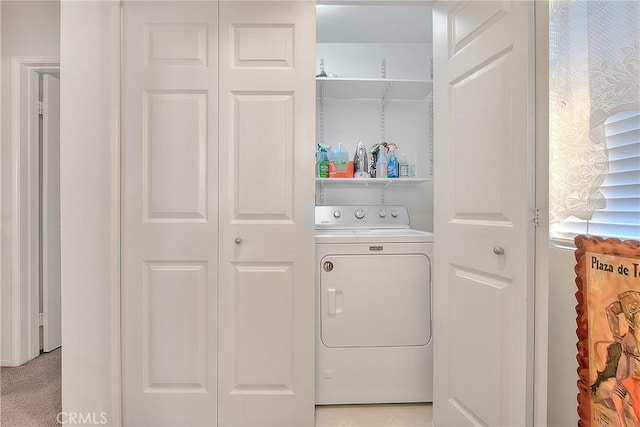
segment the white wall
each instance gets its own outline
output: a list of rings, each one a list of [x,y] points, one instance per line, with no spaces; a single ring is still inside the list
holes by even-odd
[[[381,78],[381,58],[386,59],[386,78],[393,79],[429,79],[431,72],[432,45],[427,43],[318,43],[316,47],[316,74],[320,73],[320,60],[324,58],[325,72],[330,76],[335,75],[348,78]]]
[[[63,1],[61,9],[61,174],[60,178],[61,194],[62,334],[63,338],[62,381],[63,412],[81,412],[98,420],[105,414],[108,426],[118,426],[120,421],[119,255],[119,110],[119,54],[120,14],[119,3],[114,1]],[[89,201],[86,197],[87,193],[93,195]]]
[[[11,101],[10,97],[11,71],[11,57],[31,55],[60,55],[60,23],[59,19],[60,3],[53,1],[34,2],[15,1],[1,1],[0,5],[1,55],[1,118],[2,122],[1,131],[0,161],[1,179],[0,197],[1,269],[0,285],[2,346],[0,350],[3,365],[8,364],[12,354],[11,315],[11,261],[10,257],[11,243],[11,190],[13,184],[11,170]]]
[[[576,263],[573,250],[550,247],[549,252],[549,329],[548,374],[548,426],[573,426],[577,425],[577,368],[576,356],[577,352],[576,317],[575,307],[577,303],[575,296],[576,289],[574,267]]]

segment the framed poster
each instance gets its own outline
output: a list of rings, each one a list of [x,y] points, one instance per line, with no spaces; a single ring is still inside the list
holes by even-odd
[[[640,242],[577,236],[575,240],[576,250],[577,317],[578,353],[578,404],[579,426],[640,426]]]

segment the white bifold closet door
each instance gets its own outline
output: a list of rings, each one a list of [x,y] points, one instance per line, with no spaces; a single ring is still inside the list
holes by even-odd
[[[218,199],[217,34],[218,6],[217,2],[127,1],[124,5],[122,75],[122,165],[121,266],[122,368],[123,424],[135,426],[164,425],[216,425],[217,409],[218,272]]]
[[[263,2],[230,1],[220,3],[220,121],[220,277],[219,426],[261,426],[296,427],[313,426],[314,420],[314,164],[315,103],[315,2],[302,1]]]
[[[123,39],[122,118],[122,301],[123,425],[276,426],[313,426],[313,285],[313,223],[314,47],[315,10],[313,2],[218,2],[206,1],[136,2],[124,2]]]

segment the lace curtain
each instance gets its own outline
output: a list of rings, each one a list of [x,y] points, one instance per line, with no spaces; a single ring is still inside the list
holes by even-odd
[[[550,207],[550,222],[555,223],[571,217],[590,221],[595,211],[606,208],[606,200],[600,190],[609,166],[609,162],[604,130],[605,121],[614,114],[623,111],[640,109],[640,59],[639,54],[640,32],[640,3],[636,1],[585,1],[555,0],[550,3]]]

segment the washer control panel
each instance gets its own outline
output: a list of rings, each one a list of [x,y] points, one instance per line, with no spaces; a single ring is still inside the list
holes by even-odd
[[[396,205],[385,205],[361,206],[316,206],[315,211],[315,222],[316,228],[338,229],[347,228],[409,228],[410,223],[408,211],[406,206]]]

